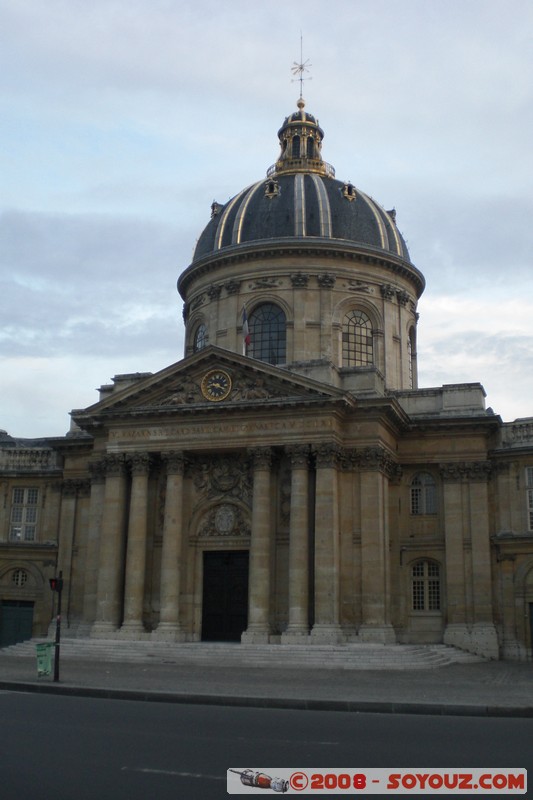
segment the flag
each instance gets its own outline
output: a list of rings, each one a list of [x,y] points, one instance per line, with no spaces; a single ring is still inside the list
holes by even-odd
[[[242,313],[242,324],[243,346],[243,354],[246,355],[248,347],[251,341],[251,337],[249,329],[247,313],[246,312],[245,306],[243,306]]]

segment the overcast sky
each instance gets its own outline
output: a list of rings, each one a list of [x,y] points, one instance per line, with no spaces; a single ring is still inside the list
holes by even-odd
[[[312,78],[303,88],[308,110],[317,116],[325,132],[323,154],[341,180],[349,180],[387,208],[394,207],[414,263],[424,274],[428,285],[419,305],[418,361],[420,387],[480,381],[487,391],[487,404],[507,421],[533,414],[533,3],[529,0],[268,0],[0,0],[0,358],[0,426],[16,437],[58,436],[69,430],[69,410],[97,402],[96,388],[117,373],[159,370],[183,357],[182,303],[176,291],[177,276],[189,264],[197,238],[209,219],[212,200],[224,203],[246,185],[260,179],[278,155],[277,129],[295,106],[300,87],[291,81],[291,65],[300,59],[300,30]]]

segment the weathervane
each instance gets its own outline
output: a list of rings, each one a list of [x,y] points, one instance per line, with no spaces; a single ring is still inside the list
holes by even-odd
[[[300,81],[300,98],[304,97],[303,96],[303,84],[304,80],[312,80],[312,78],[308,78],[304,77],[304,73],[309,71],[308,67],[313,66],[309,63],[309,59],[303,60],[303,39],[302,34],[300,38],[301,42],[300,63],[296,62],[293,62],[293,66],[291,69],[292,73],[296,76],[292,82]]]

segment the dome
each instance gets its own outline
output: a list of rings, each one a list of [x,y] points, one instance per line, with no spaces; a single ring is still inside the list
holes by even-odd
[[[367,195],[350,184],[316,174],[292,173],[261,180],[240,192],[224,206],[214,204],[213,217],[199,238],[193,258],[193,263],[227,248],[267,240],[305,238],[340,240],[387,252],[409,261],[409,254],[404,240],[396,226],[393,212],[387,212]]]
[[[193,257],[193,263],[217,255],[226,248],[275,240],[299,239],[334,240],[388,253],[410,262],[409,254],[404,239],[396,227],[394,211],[386,211],[370,197],[350,183],[337,180],[332,166],[323,161],[321,154],[323,131],[315,117],[304,110],[304,101],[300,98],[297,111],[286,118],[278,133],[281,150],[277,162],[267,170],[267,176],[241,191],[224,205],[214,202],[212,206],[212,218],[199,238]]]

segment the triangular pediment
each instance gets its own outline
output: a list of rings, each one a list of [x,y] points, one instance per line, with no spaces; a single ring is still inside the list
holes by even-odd
[[[345,392],[337,388],[272,365],[215,347],[209,346],[190,357],[182,360],[154,374],[141,376],[126,388],[116,391],[90,407],[73,411],[71,416],[80,423],[92,417],[126,415],[144,413],[148,415],[182,411],[241,408],[257,406],[302,403],[330,402],[347,398]]]

